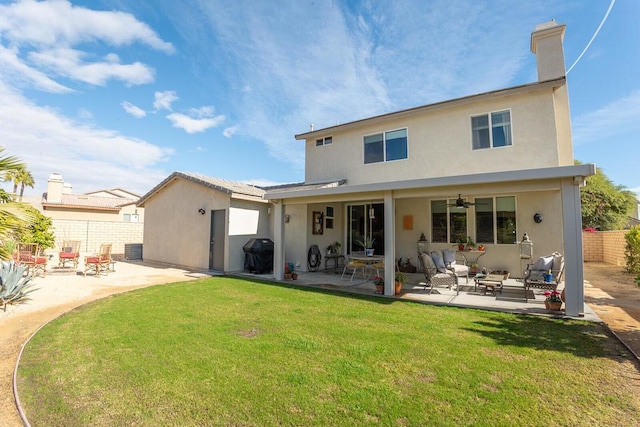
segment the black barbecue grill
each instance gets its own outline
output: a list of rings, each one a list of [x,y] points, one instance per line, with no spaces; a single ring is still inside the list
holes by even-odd
[[[242,247],[245,254],[244,269],[246,271],[259,274],[273,272],[273,261],[274,245],[273,241],[267,238],[252,238]]]

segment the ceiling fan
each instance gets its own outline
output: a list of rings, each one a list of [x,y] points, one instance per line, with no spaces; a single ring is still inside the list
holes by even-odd
[[[461,194],[459,194],[457,199],[456,199],[455,203],[449,204],[447,204],[447,206],[461,208],[470,208],[468,207],[473,206],[477,203],[468,202],[464,200],[461,196]]]

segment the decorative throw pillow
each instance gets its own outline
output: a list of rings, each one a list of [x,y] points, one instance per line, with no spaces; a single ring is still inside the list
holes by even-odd
[[[435,252],[431,252],[431,256],[438,272],[441,273],[446,273],[447,271],[444,261],[442,257],[439,253]]]
[[[422,252],[421,256],[423,261],[424,266],[432,273],[435,272],[436,268],[432,258],[427,254]]]
[[[554,274],[554,275],[558,275],[563,266],[562,267],[563,261],[563,257],[560,253],[556,252],[552,253],[553,258],[552,267],[551,267]]]
[[[532,267],[532,270],[545,271],[547,271],[551,269],[553,264],[554,257],[552,256],[543,256],[545,257],[540,257],[534,264]]]
[[[456,265],[456,255],[455,251],[449,250],[444,250],[442,251],[443,255],[443,260],[446,266],[452,267]]]

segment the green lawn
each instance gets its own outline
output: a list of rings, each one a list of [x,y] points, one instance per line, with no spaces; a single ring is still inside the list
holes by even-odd
[[[365,297],[222,277],[153,287],[114,296],[77,309],[43,328],[26,347],[18,369],[18,387],[22,404],[32,426],[101,426],[318,425],[347,426],[359,425],[464,426],[636,425],[640,408],[637,365],[601,324],[433,306],[375,297]]]

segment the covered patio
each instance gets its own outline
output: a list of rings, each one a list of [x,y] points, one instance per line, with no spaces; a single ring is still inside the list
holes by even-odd
[[[272,274],[257,274],[242,272],[233,273],[234,275],[281,283],[294,286],[324,289],[338,292],[363,295],[435,305],[507,312],[517,314],[523,314],[566,317],[565,311],[551,311],[545,308],[544,299],[544,290],[534,289],[529,291],[528,299],[524,299],[524,289],[521,280],[510,278],[504,281],[502,293],[497,290],[495,295],[481,287],[476,288],[473,278],[466,284],[464,279],[460,280],[460,288],[459,292],[454,288],[450,289],[442,286],[436,286],[430,294],[428,286],[425,290],[425,278],[423,273],[406,273],[407,281],[399,295],[379,295],[375,293],[375,287],[372,274],[369,278],[357,277],[351,281],[346,277],[341,279],[341,274],[337,274],[330,270],[321,270],[317,272],[299,272],[296,280],[275,280]],[[586,304],[582,303],[584,307],[579,318],[590,321],[602,321]]]

